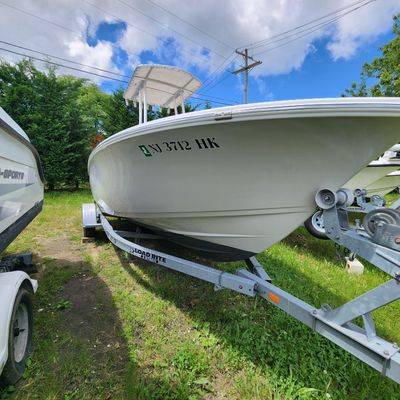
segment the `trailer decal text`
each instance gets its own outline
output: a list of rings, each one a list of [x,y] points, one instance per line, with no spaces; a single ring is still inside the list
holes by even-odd
[[[136,248],[130,249],[130,251],[131,254],[146,260],[151,261],[156,263],[163,262],[165,263],[166,262],[166,258],[150,252],[148,251],[143,250]]]

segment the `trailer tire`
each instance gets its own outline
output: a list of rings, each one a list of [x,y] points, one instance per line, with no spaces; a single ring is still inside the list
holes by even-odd
[[[9,327],[8,350],[8,358],[3,370],[0,380],[2,385],[13,385],[21,378],[25,370],[27,359],[31,353],[33,348],[32,341],[33,318],[32,305],[32,291],[22,286],[19,290],[15,299],[14,305]]]
[[[330,238],[326,235],[325,230],[325,228],[323,222],[322,211],[318,210],[310,217],[304,222],[304,225],[308,232],[315,237],[322,240],[327,240]]]

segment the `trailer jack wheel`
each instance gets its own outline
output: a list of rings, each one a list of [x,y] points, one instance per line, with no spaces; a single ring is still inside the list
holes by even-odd
[[[304,225],[308,232],[315,237],[319,239],[326,240],[330,239],[327,237],[325,230],[324,222],[321,210],[318,210],[310,217],[304,222]]]
[[[22,287],[21,287],[17,295],[15,300],[9,327],[8,350],[8,358],[3,370],[1,378],[1,383],[4,385],[11,385],[16,383],[23,375],[25,368],[27,359],[32,350],[32,332],[33,324],[32,301],[32,292]]]

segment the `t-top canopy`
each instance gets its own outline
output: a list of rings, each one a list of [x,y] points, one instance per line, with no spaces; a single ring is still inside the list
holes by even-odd
[[[194,93],[202,85],[198,79],[188,72],[176,67],[153,64],[147,65],[140,65],[136,68],[128,86],[124,94],[125,99],[140,102],[144,102],[149,105],[157,105],[166,108],[173,108],[180,104]]]

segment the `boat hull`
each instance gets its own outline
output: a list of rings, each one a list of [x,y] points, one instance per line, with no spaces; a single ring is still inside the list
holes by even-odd
[[[314,195],[320,189],[327,187],[336,190],[386,149],[398,141],[400,102],[397,100],[389,113],[362,109],[357,111],[338,106],[312,107],[306,102],[288,109],[280,103],[265,104],[203,111],[167,118],[131,128],[112,137],[101,144],[91,154],[88,167],[92,192],[96,202],[104,213],[127,218],[165,234],[183,243],[202,251],[209,251],[212,258],[230,260],[243,258],[243,254],[254,255],[269,247],[289,234],[315,211]],[[347,104],[340,98],[340,106]]]
[[[44,191],[38,157],[29,141],[11,126],[12,121],[7,115],[1,114],[0,117],[0,252],[2,252],[32,220],[42,209]]]

